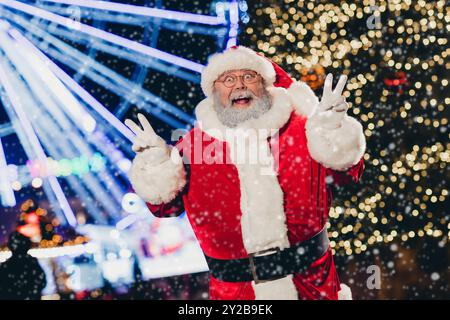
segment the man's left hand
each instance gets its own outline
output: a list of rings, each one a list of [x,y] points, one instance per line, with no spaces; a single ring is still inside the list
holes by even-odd
[[[346,114],[346,112],[349,107],[344,98],[342,94],[344,88],[347,80],[347,76],[345,75],[341,76],[334,90],[332,88],[333,75],[331,73],[326,76],[322,97],[317,108],[315,112],[311,117],[319,123],[323,128],[328,129],[336,129],[340,127],[343,119]]]

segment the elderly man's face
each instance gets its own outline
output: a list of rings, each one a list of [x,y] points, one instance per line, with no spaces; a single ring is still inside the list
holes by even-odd
[[[253,100],[261,97],[264,91],[264,87],[262,77],[257,73],[255,71],[243,69],[229,71],[221,75],[214,83],[214,92],[217,94],[222,106],[230,106],[236,108],[246,108],[252,105]]]

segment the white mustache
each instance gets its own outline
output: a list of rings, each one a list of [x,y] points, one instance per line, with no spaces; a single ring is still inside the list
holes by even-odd
[[[253,93],[252,92],[247,90],[248,91],[240,91],[232,92],[229,98],[229,101],[232,102],[233,100],[245,98],[253,98],[255,97]]]

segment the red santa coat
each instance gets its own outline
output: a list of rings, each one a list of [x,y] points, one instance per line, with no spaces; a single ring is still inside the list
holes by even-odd
[[[229,129],[222,125],[215,114],[211,99],[205,99],[196,108],[198,125],[178,141],[172,153],[172,159],[152,168],[145,164],[145,156],[135,158],[130,176],[134,189],[146,202],[152,213],[159,217],[171,217],[179,215],[185,210],[200,246],[206,255],[220,259],[235,259],[248,257],[250,253],[274,247],[285,248],[310,238],[322,229],[326,222],[331,202],[331,194],[327,188],[326,177],[332,177],[335,183],[357,182],[362,173],[365,142],[361,125],[353,118],[346,116],[341,127],[330,132],[307,120],[317,102],[314,94],[305,84],[297,82],[287,89],[271,87],[269,91],[272,97],[272,108],[259,118],[247,121],[236,129],[272,129],[270,133],[258,135],[259,147],[270,154],[271,163],[248,165],[236,158],[237,147],[235,141],[226,136],[225,130]],[[256,285],[252,282],[223,282],[210,276],[210,299],[337,299],[340,286],[330,248],[327,253],[312,264],[306,272],[292,275],[282,279]],[[180,163],[183,156],[185,164]],[[236,136],[241,134],[235,129]],[[199,145],[203,151],[198,152]]]

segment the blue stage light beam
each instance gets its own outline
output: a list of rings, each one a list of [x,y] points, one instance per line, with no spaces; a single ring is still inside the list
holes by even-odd
[[[40,65],[45,65],[61,79],[64,80],[65,84],[73,91],[83,96],[85,101],[104,117],[103,122],[105,124],[100,127],[106,127],[106,128],[112,124],[132,142],[133,135],[129,129],[127,128],[103,106],[91,96],[88,93],[41,52],[31,43],[15,29],[9,28],[8,33],[22,46],[28,51],[34,53],[41,61]],[[112,149],[107,146],[114,144],[102,135],[100,141],[95,141],[95,137],[101,132],[97,131],[97,133],[92,135],[90,139],[94,140],[96,147],[105,154],[112,154],[117,155],[117,153],[121,153],[121,151],[115,148]],[[124,157],[114,157],[122,163],[116,164],[121,173],[125,175],[124,165],[123,161],[127,160],[129,163],[129,159],[120,159]],[[35,64],[39,65],[38,60]],[[130,144],[128,143],[128,149]]]
[[[146,26],[155,21],[159,20],[160,25],[163,29],[181,32],[186,32],[192,34],[196,34],[214,37],[221,33],[227,33],[228,28],[224,26],[210,26],[196,25],[195,22],[188,22],[162,19],[149,19],[148,17],[110,12],[88,8],[76,7],[77,20],[78,18],[78,13],[80,18],[91,20],[102,21],[112,23],[117,23],[134,26]],[[52,12],[62,16],[74,18],[74,11],[73,7],[63,7],[45,4],[42,2],[35,2],[35,6],[44,10]]]
[[[99,29],[87,25],[80,22],[74,23],[73,20],[27,4],[13,0],[3,0],[0,5],[11,8],[18,11],[58,24],[68,29],[87,34],[89,35],[128,49],[172,64],[195,72],[201,73],[204,67],[203,65],[168,53],[160,50],[143,45],[139,43]]]
[[[46,155],[26,114],[20,100],[18,93],[16,92],[9,79],[7,70],[5,67],[7,61],[3,61],[0,65],[0,82],[9,98],[12,106],[31,145],[39,160],[45,161]],[[77,226],[77,221],[73,212],[56,177],[49,177],[48,180],[52,189],[68,223],[72,226]],[[0,33],[0,47],[2,45],[5,35]]]
[[[39,140],[43,142],[47,150],[52,151],[56,148],[60,149],[60,154],[53,152],[50,153],[53,158],[57,159],[64,158],[74,158],[80,154],[77,153],[78,149],[72,145],[73,137],[68,137],[68,139],[55,139],[55,133],[60,132],[64,132],[62,128],[57,126],[55,122],[51,120],[51,115],[47,113],[39,100],[31,93],[29,89],[23,81],[19,80],[18,74],[11,69],[10,74],[11,76],[15,75],[16,82],[13,79],[12,83],[21,93],[21,98],[23,102],[23,105],[27,107],[26,112],[36,118],[36,120],[43,125],[35,126],[35,127]],[[90,191],[103,207],[112,215],[121,204],[114,204],[111,198],[105,190],[108,186],[103,187],[97,179],[92,173],[88,173],[80,180],[87,186]],[[80,195],[83,195],[83,191],[76,187],[76,184],[74,190],[80,191]],[[89,212],[95,216],[98,210]],[[99,216],[99,222],[103,221]],[[66,133],[71,131],[69,129]]]
[[[15,199],[14,192],[11,186],[11,183],[8,178],[8,171],[7,164],[1,138],[0,139],[0,172],[3,174],[0,174],[0,192],[1,204],[5,207],[7,206],[12,207],[16,205],[16,201]]]
[[[31,42],[49,55],[70,67],[80,72],[80,70],[94,81],[101,84],[113,92],[123,92],[124,96],[130,100],[130,102],[138,105],[145,110],[160,118],[165,116],[163,113],[157,112],[148,106],[145,102],[151,103],[185,121],[190,125],[194,125],[195,119],[189,115],[155,95],[115,72],[99,63],[93,59],[43,30],[19,16],[16,16],[14,20],[22,28],[24,32],[30,32],[39,38],[29,37]],[[181,128],[186,126],[167,117],[161,119],[176,128]],[[52,51],[51,46],[56,47],[59,52]],[[98,73],[104,75],[109,79],[102,79]],[[96,71],[94,73],[90,72],[88,66]],[[51,68],[56,69],[53,64]]]
[[[145,26],[151,22],[148,18],[140,16],[131,16],[126,14],[114,13],[87,8],[81,8],[77,7],[77,11],[81,18],[112,23],[117,23],[135,26]],[[194,25],[195,22],[186,22],[176,21],[160,20],[160,27],[164,29],[180,32],[185,32],[191,34],[196,34],[214,37],[227,32],[227,27],[207,26]],[[52,12],[59,15],[73,18],[73,11],[71,7],[62,7],[44,4],[37,1],[34,5],[44,10]],[[155,19],[152,21],[159,20],[161,19]]]
[[[123,142],[123,139],[118,136],[114,132],[114,138],[120,140],[122,144],[126,145],[128,150],[131,141],[133,140],[134,134],[119,120],[91,95],[51,60],[29,41],[17,30],[11,27],[7,31],[16,41],[29,50],[37,55],[64,84],[76,94],[89,106],[96,112],[93,115],[97,122],[99,127],[103,129],[103,130],[112,131],[112,126],[130,142],[127,143]],[[103,141],[99,145],[103,147],[104,143]],[[120,165],[120,169],[123,171],[123,165]],[[116,153],[120,150],[115,149],[114,153]],[[111,154],[109,152],[103,154]]]
[[[63,83],[75,93],[88,105],[100,115],[106,122],[112,126],[127,139],[132,143],[134,136],[133,132],[118,119],[105,107],[88,92],[59,67],[21,34],[18,30],[11,27],[8,32],[15,40],[23,46],[32,51],[38,56]]]
[[[104,1],[90,0],[42,0],[49,3],[54,3],[74,6],[79,7],[83,7],[100,10],[148,17],[180,21],[211,25],[220,25],[226,23],[220,17],[198,14],[188,13],[177,11],[154,8],[125,4]]]
[[[162,19],[155,19],[148,26],[143,28],[141,42],[155,48],[157,47],[161,26]],[[142,65],[137,65],[134,70],[130,80],[136,83],[143,84],[148,74],[148,68]],[[130,107],[130,102],[126,99],[121,99],[119,105],[114,109],[114,113],[118,118],[122,119]],[[154,4],[155,8],[161,8],[162,0],[156,0]],[[145,4],[148,4],[148,0],[146,0]]]
[[[12,134],[14,134],[14,129],[11,124],[11,123],[0,124],[0,138],[2,138]]]
[[[231,0],[230,3],[229,13],[230,17],[230,26],[226,48],[237,45],[237,39],[239,28],[239,12],[238,1],[236,0]]]
[[[22,146],[24,149],[29,159],[37,159],[37,156],[32,146],[25,133],[17,116],[14,112],[14,109],[4,87],[0,84],[0,98],[5,108],[7,114],[11,121],[15,133],[18,137]],[[58,200],[55,195],[53,190],[48,180],[43,180],[43,188],[46,195],[56,215],[63,225],[67,224],[67,221],[62,210],[58,204]],[[31,181],[24,181],[23,178],[28,175],[28,168],[25,164],[21,166],[17,166],[18,174],[18,180],[23,186]],[[0,49],[0,58],[2,54]],[[8,69],[9,72],[13,69]]]
[[[106,218],[102,215],[98,205],[93,199],[96,198],[96,194],[90,193],[82,183],[84,177],[76,177],[72,175],[69,175],[64,177],[72,189],[82,201],[85,205],[88,213],[100,224],[107,224]],[[63,146],[61,150],[60,148],[61,146],[54,143],[54,139],[51,137],[47,131],[51,128],[47,126],[42,127],[38,126],[35,129],[38,135],[41,142],[50,155],[54,159],[60,159],[65,158],[63,153],[61,151],[66,150],[67,146]]]
[[[58,80],[47,68],[44,64],[34,57],[30,51],[26,50],[15,43],[5,43],[4,50],[10,59],[18,70],[42,105],[50,112],[52,118],[56,120],[61,129],[56,128],[52,131],[54,136],[57,132],[64,132],[65,134],[53,139],[55,144],[61,141],[68,148],[72,143],[78,152],[91,156],[95,153],[88,144],[86,138],[82,138],[82,133],[89,136],[90,131],[83,128],[79,132],[75,126],[79,128],[84,124],[72,119],[72,123],[65,115],[61,109],[66,109],[68,105],[73,109],[78,103],[66,88],[57,85]],[[124,193],[107,171],[101,171],[98,174],[109,193],[115,198],[118,204],[120,204]],[[82,120],[89,116],[83,111],[81,106],[78,105],[79,110],[76,116]],[[41,122],[46,126],[50,126],[54,123],[48,118],[41,118]],[[27,111],[37,117],[42,116],[36,113],[36,108]],[[75,112],[66,110],[67,115],[73,115]],[[76,157],[78,154],[72,154],[71,157]],[[50,82],[53,86],[47,86]],[[96,189],[102,188],[98,185]],[[98,145],[99,149],[103,147]],[[32,104],[28,107],[32,108]]]
[[[59,37],[71,40],[76,43],[88,46],[97,50],[113,55],[167,74],[173,76],[195,83],[200,83],[200,75],[186,71],[178,66],[163,63],[159,60],[116,45],[98,39],[94,42],[92,37],[83,33],[75,32],[70,29],[57,28],[57,25],[50,23],[48,24],[37,17],[31,19],[31,24],[41,26],[41,28]],[[0,17],[3,17],[11,22],[17,22],[17,20],[25,21],[29,23],[29,19],[25,19],[22,15],[15,14],[6,8],[4,10],[0,10]]]
[[[120,96],[124,97],[125,99],[129,99],[130,103],[134,104],[140,109],[144,110],[174,128],[184,128],[190,125],[178,120],[165,113],[162,109],[153,104],[147,99],[139,99],[138,89],[136,86],[128,89],[126,85],[122,86],[115,81],[103,74],[95,72],[92,68],[83,70],[83,75],[98,84]],[[83,62],[64,53],[58,50],[47,48],[46,53],[51,57],[61,62],[74,68],[82,68]],[[130,91],[134,94],[130,95]]]
[[[94,152],[89,146],[86,141],[87,139],[83,138],[71,124],[69,120],[57,106],[48,93],[53,94],[53,97],[62,102],[60,95],[68,97],[68,90],[64,87],[58,89],[46,87],[46,83],[55,81],[56,75],[52,80],[52,74],[45,71],[36,59],[30,59],[30,52],[24,50],[15,44],[10,43],[6,50],[8,56],[19,70],[22,76],[27,82],[34,94],[42,104],[51,114],[61,128],[52,128],[53,135],[57,132],[64,132],[66,133],[57,139],[53,138],[55,143],[61,142],[67,148],[73,144],[76,151],[92,156]],[[106,187],[102,188],[99,182],[93,181],[93,190],[107,190],[116,200],[119,205],[124,193],[109,174],[105,170],[97,173]],[[41,122],[50,127],[53,123],[48,118],[41,118]],[[105,199],[104,203],[107,204],[111,202],[110,197],[106,196],[106,192],[103,193]],[[113,211],[115,206],[111,205],[108,209]],[[75,157],[79,155],[75,153],[69,156]],[[33,114],[33,110],[28,110],[29,113]],[[40,70],[33,70],[38,67]],[[33,116],[38,116],[35,112]],[[32,108],[33,104],[28,107]]]

